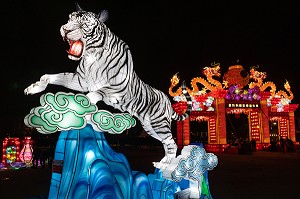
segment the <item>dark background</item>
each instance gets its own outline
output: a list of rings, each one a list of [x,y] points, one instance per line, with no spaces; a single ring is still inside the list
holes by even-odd
[[[85,10],[97,13],[104,9],[109,11],[110,16],[106,24],[113,32],[128,44],[132,52],[135,70],[142,80],[152,86],[161,90],[167,94],[171,76],[178,72],[181,79],[189,82],[193,77],[200,76],[204,77],[201,72],[203,67],[208,66],[213,62],[220,62],[222,76],[227,71],[228,67],[237,63],[243,65],[247,72],[253,66],[259,66],[259,70],[267,72],[267,81],[273,81],[277,86],[277,90],[284,89],[283,85],[285,80],[289,81],[295,97],[292,102],[298,105],[300,98],[298,92],[300,88],[299,82],[300,30],[300,3],[270,2],[241,1],[237,2],[221,1],[186,1],[179,3],[170,0],[144,1],[88,0],[77,0],[81,7]],[[40,94],[25,96],[23,92],[26,87],[35,82],[44,74],[64,72],[74,72],[78,63],[67,59],[66,46],[59,33],[60,26],[67,22],[69,14],[75,10],[75,1],[41,0],[33,0],[23,1],[19,0],[2,3],[1,8],[1,42],[2,46],[1,55],[1,103],[0,134],[12,134],[23,131],[23,118],[34,107],[39,105]],[[63,87],[50,85],[45,92],[67,91]]]

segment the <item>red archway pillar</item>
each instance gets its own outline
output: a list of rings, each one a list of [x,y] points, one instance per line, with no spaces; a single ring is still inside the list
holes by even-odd
[[[208,142],[210,144],[218,144],[216,127],[217,129],[216,121],[216,117],[209,117],[208,122],[208,139],[209,137]]]
[[[261,129],[260,115],[259,112],[255,111],[250,111],[248,117],[249,128],[249,132],[250,136],[249,135],[250,140],[253,139],[259,143],[261,143],[261,134],[262,134],[260,129]]]
[[[182,149],[183,147],[183,122],[181,121],[177,121],[177,137],[176,142],[178,146],[178,148]]]
[[[182,147],[190,144],[190,119],[188,118],[183,121],[178,121],[177,124],[177,138],[176,142],[179,149],[184,148]]]
[[[287,118],[283,118],[279,120],[278,129],[279,127],[279,135],[284,138],[284,139],[289,137],[288,133],[289,131],[289,126],[288,124],[289,122]]]
[[[289,112],[289,138],[294,142],[296,142],[296,136],[295,125],[295,121],[294,112]]]
[[[261,136],[261,142],[264,143],[270,143],[270,139],[269,126],[268,112],[267,99],[262,99],[260,100],[261,110],[262,110],[260,116],[261,114],[261,121],[262,127],[260,132]]]
[[[226,133],[226,119],[225,102],[225,98],[217,98],[216,101],[216,105],[217,119],[216,130],[217,134],[218,144],[227,144]]]
[[[183,123],[183,145],[186,146],[190,144],[190,118],[188,118],[184,120]]]

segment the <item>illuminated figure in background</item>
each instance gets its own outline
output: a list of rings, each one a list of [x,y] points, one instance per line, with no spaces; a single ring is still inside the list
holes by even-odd
[[[104,23],[108,18],[108,13],[104,10],[98,15],[91,12],[86,12],[76,4],[78,10],[70,14],[68,23],[62,26],[60,30],[62,36],[69,44],[68,57],[76,61],[81,60],[75,73],[64,73],[48,75],[43,75],[38,82],[31,85],[24,90],[25,94],[34,94],[45,90],[48,84],[60,85],[75,90],[82,92],[88,92],[87,96],[93,105],[102,100],[107,104],[123,112],[128,112],[139,119],[145,131],[151,136],[162,142],[165,150],[165,157],[160,161],[153,165],[158,168],[166,168],[171,159],[176,157],[177,146],[172,137],[171,128],[171,123],[172,119],[180,121],[186,119],[189,115],[192,109],[192,101],[185,88],[184,82],[181,90],[188,102],[188,107],[184,115],[179,115],[174,111],[168,98],[164,93],[144,83],[133,70],[133,63],[131,54],[128,45],[116,36],[109,30]]]
[[[33,155],[32,142],[31,137],[25,137],[24,142],[23,140],[24,144],[24,145],[20,153],[20,160],[27,165],[25,166],[27,167],[31,167],[32,165],[32,158],[33,160],[32,153]]]

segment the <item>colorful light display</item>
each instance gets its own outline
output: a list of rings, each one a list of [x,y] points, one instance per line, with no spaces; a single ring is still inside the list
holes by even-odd
[[[233,85],[229,87],[228,92],[225,97],[228,100],[237,100],[235,101],[244,100],[250,100],[248,101],[256,100],[260,100],[261,98],[260,94],[260,90],[258,86],[255,86],[254,88],[246,90],[243,90],[243,88],[240,88],[239,85]]]
[[[248,140],[252,139],[256,140],[258,146],[266,146],[270,144],[269,121],[275,118],[280,118],[278,128],[279,136],[291,138],[295,143],[295,135],[294,112],[298,107],[298,104],[290,104],[294,96],[287,80],[284,85],[285,91],[282,90],[276,91],[276,85],[272,82],[263,82],[266,77],[266,73],[257,71],[258,68],[251,67],[250,74],[240,65],[230,66],[228,71],[223,75],[223,81],[224,87],[220,86],[220,81],[211,78],[214,76],[220,76],[219,72],[220,68],[218,64],[218,67],[214,66],[204,68],[204,74],[207,80],[201,77],[196,77],[192,79],[190,93],[193,100],[193,109],[190,117],[190,121],[203,121],[208,122],[208,141],[207,148],[215,150],[216,149],[224,150],[220,146],[227,146],[226,129],[226,114],[235,114],[237,117],[241,114],[246,114],[248,117],[249,131]],[[186,107],[184,100],[177,94],[181,95],[179,87],[175,93],[175,86],[180,83],[177,73],[171,80],[171,84],[169,90],[169,94],[173,97],[176,102],[173,106],[176,111],[180,114]],[[177,133],[179,143],[189,143],[189,136],[186,136],[188,129],[183,132],[180,125],[176,125],[179,129]],[[205,92],[197,92],[201,90],[197,86],[201,84],[204,86]],[[208,98],[213,99],[211,104],[205,103]],[[218,146],[212,147],[213,143]],[[198,85],[195,85],[197,79]],[[208,110],[212,112],[209,115]]]
[[[17,147],[15,146],[7,146],[5,153],[6,153],[6,163],[11,163],[16,161],[17,157]]]
[[[19,138],[4,138],[3,142],[2,163],[8,165],[11,163],[15,162],[19,162],[20,146],[20,142]]]

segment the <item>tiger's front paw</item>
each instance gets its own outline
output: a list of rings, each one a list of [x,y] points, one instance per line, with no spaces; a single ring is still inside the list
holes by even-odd
[[[47,86],[48,83],[43,81],[39,81],[35,83],[34,83],[27,87],[24,91],[25,95],[33,94],[41,92],[45,90]]]
[[[47,86],[50,81],[50,76],[46,74],[47,75],[43,75],[40,79],[40,81],[36,81],[38,82],[32,84],[24,90],[25,95],[31,94],[35,94],[41,92],[45,90]]]

